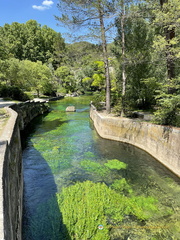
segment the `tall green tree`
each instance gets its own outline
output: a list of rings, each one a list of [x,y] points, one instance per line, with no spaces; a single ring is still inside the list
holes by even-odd
[[[180,8],[180,4],[179,0],[162,0],[153,4],[154,8],[153,15],[154,13],[154,19],[153,23],[156,29],[156,37],[154,41],[154,48],[157,56],[159,56],[160,61],[166,66],[166,70],[164,75],[164,79],[161,83],[161,88],[157,100],[158,105],[158,109],[155,115],[155,122],[159,124],[179,126],[178,120],[178,116],[180,105],[179,95],[180,93],[180,73],[179,69],[180,57],[180,29],[179,24]]]
[[[38,98],[41,92],[45,92],[47,91],[47,87],[51,85],[52,81],[52,77],[50,69],[44,64],[41,63],[43,62],[38,61],[36,62],[31,62],[31,68],[32,80],[30,84],[32,90],[36,90]]]
[[[117,73],[117,77],[121,83],[120,91],[119,95],[121,99],[120,103],[121,107],[121,115],[124,115],[124,113],[127,109],[127,107],[144,108],[142,109],[149,108],[154,102],[154,98],[155,90],[157,86],[155,83],[156,79],[153,73],[154,71],[152,63],[151,65],[152,57],[152,48],[154,32],[150,22],[143,16],[142,7],[141,5],[133,4],[132,1],[130,6],[128,2],[122,1],[121,4],[122,11],[120,16],[116,19],[117,35],[115,39],[115,47],[112,49],[116,57],[119,64],[119,69]]]
[[[46,26],[41,26],[36,20],[30,20],[25,23],[20,23],[14,22],[11,24],[6,24],[0,28],[0,59],[6,59],[12,57],[16,58],[20,60],[24,60],[27,59],[31,61],[40,61],[44,63],[51,62],[55,68],[60,64],[64,55],[65,45],[64,40],[61,35],[61,34],[56,32],[52,29]]]
[[[66,66],[62,66],[58,68],[57,68],[55,72],[55,76],[57,77],[60,87],[61,86],[65,89],[67,93],[69,92],[73,92],[75,89],[75,84],[76,86],[74,79],[74,77],[72,73],[70,68]]]
[[[59,17],[56,16],[56,19],[72,29],[76,26],[77,27],[81,27],[85,28],[85,37],[90,37],[96,40],[97,36],[101,41],[102,47],[105,72],[106,86],[106,109],[107,113],[110,113],[110,81],[109,64],[107,48],[107,32],[112,24],[110,21],[110,15],[115,13],[115,9],[116,1],[100,0],[95,0],[91,1],[91,0],[86,1],[82,0],[63,0],[58,4],[58,8],[61,12],[63,14]]]
[[[167,70],[167,74],[166,78],[169,79],[169,84],[171,84],[171,80],[175,78],[177,74],[176,73],[176,64],[178,61],[180,57],[179,53],[180,49],[179,23],[180,7],[180,2],[177,0],[161,0],[154,6],[155,10],[153,11],[154,15],[154,20],[153,22],[156,27],[157,33],[158,33],[154,43],[157,53],[161,53],[161,57],[165,58]],[[169,93],[174,93],[172,92],[176,91],[173,87],[169,86]]]
[[[20,61],[16,58],[12,58],[10,59],[2,61],[0,61],[1,65],[0,66],[0,78],[2,83],[7,86],[15,86],[21,88],[19,89],[36,91],[38,96],[39,96],[40,93],[52,92],[57,89],[55,89],[55,82],[53,82],[53,78],[51,69],[40,61],[34,62],[28,60],[24,60]]]

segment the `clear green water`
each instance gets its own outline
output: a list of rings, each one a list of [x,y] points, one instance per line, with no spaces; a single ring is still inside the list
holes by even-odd
[[[55,102],[50,103],[52,110],[48,115],[38,118],[28,127],[28,132],[24,133],[26,138],[23,154],[24,178],[24,205],[23,228],[23,240],[54,240],[77,239],[81,240],[92,239],[100,240],[111,239],[117,240],[134,239],[153,239],[165,239],[169,240],[180,239],[180,214],[179,210],[180,204],[180,191],[179,180],[169,171],[148,154],[141,150],[127,144],[103,139],[98,136],[89,117],[89,107],[90,97],[85,96],[78,98],[68,98]],[[121,192],[124,197],[122,201],[137,200],[137,196],[146,198],[152,197],[158,201],[157,205],[158,211],[147,220],[140,220],[135,217],[128,214],[124,214],[122,219],[114,219],[119,208],[114,202],[108,211],[112,216],[106,216],[106,220],[103,224],[104,230],[97,229],[91,237],[79,237],[75,234],[70,236],[68,226],[65,221],[64,213],[68,214],[67,220],[72,218],[71,213],[65,210],[62,212],[60,206],[68,208],[65,204],[66,196],[70,207],[70,202],[73,198],[75,208],[80,207],[79,213],[83,209],[78,202],[76,198],[84,191],[84,186],[91,186],[92,189],[100,189],[101,195],[106,191],[107,196],[115,181],[123,179],[126,179],[128,186],[125,190],[132,189],[134,198],[129,193]],[[127,168],[115,169],[111,169],[107,164],[111,159],[115,159],[127,164]],[[60,205],[55,197],[56,193],[60,193],[64,189],[64,205]],[[74,105],[78,111],[72,113],[66,113],[65,110],[68,105]],[[91,224],[88,219],[85,219],[79,232],[87,231],[83,227],[87,224]],[[93,200],[92,207],[96,205],[96,211],[98,215],[99,202]],[[85,185],[76,185],[79,189],[79,191],[70,188],[79,182]],[[102,196],[102,201],[108,206],[107,198]],[[65,191],[66,189],[70,189],[70,196]],[[87,180],[92,181],[95,185],[90,184]],[[69,211],[75,211],[72,206]],[[115,191],[110,194],[116,194]],[[94,193],[89,192],[89,195]]]

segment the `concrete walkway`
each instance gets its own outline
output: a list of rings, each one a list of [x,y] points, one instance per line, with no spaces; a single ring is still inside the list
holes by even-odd
[[[4,100],[3,99],[3,98],[0,98],[0,108],[8,107],[9,106],[15,103],[16,102],[10,101],[6,100],[8,101]]]
[[[4,98],[0,98],[0,137],[2,133],[6,123],[9,117],[9,116],[6,110],[2,108],[7,107],[11,105],[15,103],[12,101],[6,101],[2,99]]]

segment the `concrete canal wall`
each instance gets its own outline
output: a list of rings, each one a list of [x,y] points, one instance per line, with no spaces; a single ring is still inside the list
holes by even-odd
[[[25,103],[15,104],[5,109],[8,113],[9,117],[8,121],[6,124],[0,137],[0,187],[1,185],[0,192],[0,240],[22,240],[22,208],[23,186],[22,156],[21,142],[20,131],[24,129],[33,118],[40,114],[45,113],[49,109],[48,105],[42,102],[27,102]]]
[[[103,138],[119,141],[131,144],[140,148],[152,155],[156,159],[168,168],[175,174],[180,177],[180,128],[172,128],[174,127],[156,125],[148,122],[144,122],[133,119],[124,118],[118,117],[114,117],[97,112],[95,108],[92,105],[90,111],[90,116],[99,135]]]

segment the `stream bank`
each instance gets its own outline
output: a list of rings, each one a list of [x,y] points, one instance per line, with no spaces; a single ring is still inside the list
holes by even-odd
[[[173,128],[173,127],[157,125],[149,123],[126,118],[116,117],[109,116],[100,112],[96,111],[95,107],[91,105],[90,112],[90,116],[99,135],[106,139],[114,140],[131,144],[147,152],[169,169],[180,178],[180,149],[179,145],[180,133],[180,128]]]
[[[22,210],[23,202],[22,204],[23,194],[23,178],[22,159],[21,136],[20,132],[32,121],[35,117],[48,111],[49,107],[45,103],[35,102],[25,102],[27,103],[13,104],[8,108],[6,108],[9,117],[5,126],[0,136],[0,183],[1,187],[0,196],[0,235],[0,239],[9,240],[22,240]]]

